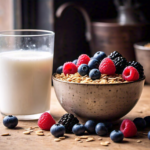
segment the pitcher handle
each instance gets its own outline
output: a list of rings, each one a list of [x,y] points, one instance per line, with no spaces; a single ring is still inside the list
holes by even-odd
[[[90,41],[91,39],[91,24],[90,19],[87,13],[82,7],[77,5],[73,3],[66,3],[62,5],[57,9],[56,13],[56,17],[60,17],[65,9],[70,6],[72,6],[77,9],[81,12],[86,22],[86,29],[85,36],[87,41]]]

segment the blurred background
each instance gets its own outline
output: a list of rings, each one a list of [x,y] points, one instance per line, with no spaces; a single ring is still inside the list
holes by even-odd
[[[0,0],[0,31],[4,30],[21,29],[40,29],[51,30],[56,33],[55,40],[55,46],[54,65],[53,70],[67,61],[72,61],[77,58],[81,53],[85,53],[91,56],[97,51],[100,50],[104,51],[108,54],[113,51],[116,50],[120,52],[129,60],[136,60],[136,54],[134,49],[133,44],[142,41],[148,41],[150,36],[150,10],[149,12],[150,4],[150,0]],[[150,65],[149,68],[150,71]]]

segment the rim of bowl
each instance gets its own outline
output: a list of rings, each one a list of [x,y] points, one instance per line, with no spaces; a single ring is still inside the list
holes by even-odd
[[[150,41],[148,42],[149,41],[145,42],[139,42],[134,44],[134,48],[140,50],[150,50],[150,47],[144,47],[144,45],[150,43]]]
[[[72,84],[81,85],[97,85],[101,86],[112,85],[118,85],[131,84],[137,82],[139,82],[145,80],[145,76],[142,78],[136,81],[129,82],[121,83],[117,83],[109,84],[111,83],[107,84],[95,84],[81,83],[77,83],[64,81],[57,79],[55,76],[56,73],[55,72],[52,76],[53,79],[60,82]]]

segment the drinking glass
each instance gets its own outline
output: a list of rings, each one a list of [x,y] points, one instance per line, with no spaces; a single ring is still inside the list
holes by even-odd
[[[51,81],[53,61],[54,41],[54,34],[52,31],[40,30],[15,30],[9,31],[0,32],[0,110],[2,115],[13,115],[17,116],[19,120],[31,120],[38,119],[41,114],[47,110],[49,113],[50,107]]]

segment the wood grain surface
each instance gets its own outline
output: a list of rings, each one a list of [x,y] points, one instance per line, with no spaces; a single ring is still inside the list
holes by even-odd
[[[148,140],[147,135],[148,130],[150,130],[150,126],[149,128],[144,130],[145,131],[139,131],[136,137],[132,138],[125,138],[123,142],[123,143],[113,143],[109,137],[110,136],[102,137],[102,141],[108,141],[110,142],[109,146],[104,146],[100,145],[100,141],[98,140],[99,136],[95,135],[90,135],[90,136],[95,138],[95,141],[90,142],[86,142],[86,140],[85,139],[81,140],[84,142],[80,143],[77,141],[75,141],[76,136],[72,134],[66,134],[66,139],[59,142],[55,142],[53,137],[50,133],[49,131],[44,131],[45,136],[37,136],[35,132],[33,132],[29,135],[25,135],[22,133],[26,130],[25,129],[30,127],[37,126],[37,121],[19,121],[18,127],[15,129],[11,130],[4,127],[2,121],[2,116],[0,116],[0,135],[4,133],[8,133],[11,135],[9,136],[0,136],[0,150],[61,150],[59,149],[66,150],[76,150],[80,149],[85,150],[92,150],[90,149],[99,150],[149,150],[150,148],[150,140]],[[132,120],[136,117],[144,117],[148,115],[150,115],[150,86],[145,86],[141,97],[138,103],[131,112],[127,114],[124,118],[123,118],[118,122],[120,123],[122,119],[127,118]],[[51,112],[52,115],[57,121],[65,112],[62,108],[58,102],[54,92],[54,89],[52,88]],[[114,129],[119,129],[119,125],[115,125]],[[137,140],[141,140],[141,143],[137,143]],[[40,129],[38,128],[37,128],[33,130],[35,131]]]

